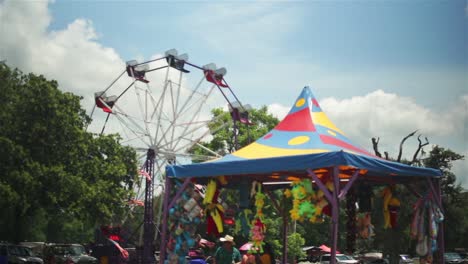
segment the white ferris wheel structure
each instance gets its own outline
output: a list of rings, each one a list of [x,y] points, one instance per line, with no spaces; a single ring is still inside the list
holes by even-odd
[[[164,173],[166,165],[177,163],[181,164],[190,162],[194,157],[198,160],[207,160],[220,157],[220,154],[203,146],[201,142],[208,139],[213,133],[232,124],[221,122],[219,127],[208,129],[208,124],[213,121],[211,109],[228,105],[230,110],[237,109],[246,110],[224,78],[227,72],[225,68],[217,68],[213,62],[200,67],[188,61],[188,55],[184,54],[179,55],[176,49],[170,49],[161,56],[144,62],[128,61],[124,70],[111,84],[102,91],[95,93],[95,105],[91,113],[91,117],[95,117],[93,124],[95,128],[101,126],[100,134],[118,133],[122,139],[121,143],[135,148],[142,162],[140,172],[142,184],[135,191],[137,196],[130,201],[135,204],[144,206],[143,239],[142,263],[150,263],[152,258],[151,253],[154,241],[157,240],[162,204],[155,207],[160,211],[154,213],[153,197],[155,191],[159,193],[164,192]],[[202,154],[191,154],[189,150],[198,145],[205,152]]]

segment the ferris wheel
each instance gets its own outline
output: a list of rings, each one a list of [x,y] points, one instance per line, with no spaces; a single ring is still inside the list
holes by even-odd
[[[158,234],[154,228],[160,226],[160,212],[153,212],[153,199],[154,192],[162,192],[164,188],[164,171],[166,165],[177,163],[181,164],[188,163],[194,158],[198,160],[206,160],[221,157],[218,153],[203,146],[199,143],[207,139],[218,130],[230,125],[229,123],[215,122],[222,124],[218,127],[208,128],[208,123],[212,121],[211,109],[228,105],[230,109],[235,106],[237,108],[242,105],[224,78],[227,72],[225,68],[217,68],[214,63],[198,66],[189,62],[187,54],[178,54],[177,50],[171,49],[159,57],[144,62],[128,61],[124,70],[106,89],[95,93],[95,105],[92,111],[94,130],[102,133],[118,133],[122,138],[121,143],[135,148],[139,154],[142,161],[140,173],[143,184],[136,190],[136,197],[131,201],[137,205],[143,205],[145,209],[144,230],[144,246],[143,259],[149,259],[149,251]],[[196,145],[203,149],[204,153],[195,155],[188,151]],[[156,223],[153,222],[156,215]]]

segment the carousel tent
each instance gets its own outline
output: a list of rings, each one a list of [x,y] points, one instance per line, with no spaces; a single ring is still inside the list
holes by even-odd
[[[254,177],[261,181],[284,180],[296,176],[306,176],[308,169],[318,170],[316,172],[319,177],[327,172],[329,168],[340,166],[340,179],[349,176],[353,169],[359,168],[361,177],[386,177],[390,180],[397,178],[432,177],[440,177],[442,172],[432,169],[415,167],[382,159],[368,152],[364,149],[356,145],[347,137],[343,131],[333,124],[322,110],[316,99],[313,95],[309,87],[305,87],[295,102],[287,116],[272,130],[265,135],[249,145],[235,152],[216,160],[197,164],[168,166],[166,170],[167,176],[176,178],[199,177],[231,176],[235,178],[240,177]]]
[[[441,171],[435,169],[416,167],[386,160],[372,154],[352,142],[324,113],[309,87],[305,87],[293,105],[287,116],[272,130],[254,142],[234,152],[219,159],[197,164],[183,165],[172,165],[166,167],[166,187],[170,188],[170,178],[185,179],[185,183],[194,178],[201,179],[221,176],[225,176],[231,185],[236,185],[237,181],[286,182],[308,177],[313,180],[313,184],[323,191],[332,208],[332,238],[331,253],[333,262],[337,250],[339,207],[339,201],[344,198],[355,181],[383,184],[406,183],[423,180],[428,182],[435,196],[440,198],[440,191],[434,183],[442,176]],[[325,185],[325,181],[333,181],[334,191],[330,191]],[[168,195],[165,199],[164,211],[171,207]],[[443,234],[440,234],[441,244],[441,252],[443,252]],[[283,262],[286,262],[286,251],[283,251]],[[171,205],[177,199],[177,195],[172,200]],[[285,236],[282,243],[287,244]],[[163,238],[166,236],[163,228]],[[182,193],[179,188],[178,194]]]

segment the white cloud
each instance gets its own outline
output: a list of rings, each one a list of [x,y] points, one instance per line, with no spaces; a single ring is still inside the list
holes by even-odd
[[[410,98],[400,96],[380,90],[376,90],[363,96],[356,96],[346,99],[326,98],[322,100],[318,99],[323,110],[338,127],[345,132],[348,137],[358,145],[372,151],[371,137],[380,137],[379,147],[381,152],[386,151],[393,157],[398,156],[398,149],[401,139],[418,128],[418,133],[428,137],[429,141],[433,144],[437,144],[452,149],[461,154],[467,154],[468,144],[468,95],[462,96],[459,101],[450,106],[443,112],[423,107]],[[458,174],[460,182],[464,184],[465,188],[468,187],[468,178],[465,174],[468,170],[468,164],[467,160],[456,162],[454,166],[454,172]],[[271,104],[268,111],[282,120],[291,107],[278,104]],[[417,146],[417,139],[414,137],[406,141],[403,156],[410,159]]]
[[[8,65],[19,68],[24,72],[31,72],[44,75],[48,78],[57,80],[61,89],[84,97],[83,107],[89,114],[94,104],[94,93],[105,89],[125,68],[125,63],[114,49],[103,45],[99,41],[98,34],[94,28],[92,21],[82,18],[76,19],[64,28],[54,31],[48,30],[52,19],[48,9],[49,1],[19,1],[7,0],[0,3],[0,60],[6,60]],[[204,76],[202,70],[197,74],[188,75],[193,77],[183,77],[182,82],[178,79],[180,71],[172,70],[168,77],[174,81],[175,88],[180,82],[182,89],[173,88],[174,93],[166,93],[166,102],[162,108],[169,114],[177,103],[181,107],[187,98],[191,98],[183,115],[178,116],[166,114],[163,118],[166,126],[173,126],[172,120],[176,119],[179,123],[207,120],[211,117],[208,107],[220,106],[221,101],[212,96],[205,102],[204,95],[212,84],[203,83],[196,93],[190,97],[191,90]],[[147,74],[150,84],[150,88],[155,99],[150,104],[151,98],[143,96],[147,87],[138,81],[139,89],[132,89],[119,99],[119,104],[127,115],[138,118],[136,122],[154,137],[156,124],[145,124],[142,120],[146,117],[142,113],[146,112],[145,106],[152,107],[156,105],[164,86],[165,71],[155,71]],[[179,148],[182,143],[176,146],[177,132],[182,133],[188,125],[177,127],[175,133],[167,132],[163,139],[160,132],[159,139],[166,149],[171,143],[173,148]],[[108,91],[107,95],[118,95],[133,81],[126,74]],[[94,122],[90,127],[90,131],[101,132],[106,114],[98,110],[93,114]],[[123,132],[125,127],[112,116],[106,128],[106,132]],[[187,139],[199,137],[204,130],[200,129],[186,135]],[[167,64],[163,59],[151,65],[163,66]],[[127,131],[128,136],[122,133],[123,138],[136,137],[131,132]],[[135,126],[131,121],[125,122],[135,130]],[[138,92],[143,95],[138,98],[134,95]],[[160,53],[155,55],[151,58],[161,57]],[[162,121],[157,125],[163,126]],[[192,116],[199,117],[192,120]]]
[[[268,113],[276,117],[280,120],[281,120],[286,116],[290,109],[290,107],[284,106],[280,104],[276,103],[268,105]]]
[[[84,19],[77,19],[62,30],[48,31],[51,20],[47,1],[4,1],[0,6],[0,19],[2,26],[0,30],[0,57],[7,60],[7,64],[19,68],[25,72],[32,72],[43,74],[48,78],[55,79],[59,82],[61,89],[83,96],[87,99],[84,106],[88,110],[92,104],[92,94],[104,88],[122,69],[124,62],[112,48],[105,47],[98,42],[98,38],[91,21]]]

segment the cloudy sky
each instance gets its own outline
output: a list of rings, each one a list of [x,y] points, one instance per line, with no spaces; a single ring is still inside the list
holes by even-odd
[[[284,116],[304,86],[310,86],[328,116],[358,144],[371,151],[370,137],[380,137],[380,149],[396,156],[401,138],[416,129],[431,142],[468,156],[468,9],[466,1],[276,1],[133,1],[90,1],[46,1],[0,0],[0,59],[26,72],[33,71],[59,81],[61,88],[83,96],[83,107],[90,110],[94,92],[102,90],[121,72],[125,61],[133,59],[149,59],[172,48],[189,53],[191,62],[201,65],[214,62],[229,69],[226,78],[241,101],[257,107],[268,104],[272,113],[280,117]],[[468,160],[456,162],[454,169],[464,187],[468,188]],[[418,141],[414,137],[406,147],[404,155],[411,156]]]

